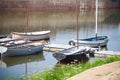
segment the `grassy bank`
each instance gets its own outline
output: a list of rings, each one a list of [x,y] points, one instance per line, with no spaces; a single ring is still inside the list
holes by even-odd
[[[95,62],[91,63],[90,62],[78,64],[74,64],[68,65],[70,64],[66,65],[57,65],[59,66],[54,69],[55,70],[47,71],[46,71],[42,73],[36,73],[32,75],[28,76],[28,80],[66,80],[68,78],[72,77],[72,76],[82,72],[93,67],[99,66],[104,64],[113,62],[118,61],[120,61],[120,56],[115,56],[113,57],[109,57],[103,60],[96,60]],[[27,80],[25,78],[21,78],[21,80]]]

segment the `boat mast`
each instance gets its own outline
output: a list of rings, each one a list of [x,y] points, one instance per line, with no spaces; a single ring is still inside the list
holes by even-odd
[[[76,33],[77,37],[76,35],[77,41],[77,46],[76,44],[77,48],[79,48],[78,43],[78,37],[79,39],[78,32],[78,1],[76,0],[76,16],[77,14],[76,19]]]
[[[98,22],[97,24],[98,20],[97,22],[98,18],[98,0],[96,0],[96,22],[95,27],[96,25],[95,33],[96,39],[97,41],[97,32]]]
[[[27,0],[26,5],[26,24],[25,33],[27,36],[28,28],[28,24],[29,16],[28,7],[29,3],[28,5],[29,1],[30,0]]]

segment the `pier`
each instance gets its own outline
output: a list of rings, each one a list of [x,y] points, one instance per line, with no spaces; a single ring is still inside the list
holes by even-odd
[[[67,45],[61,44],[47,44],[49,45],[45,45],[43,49],[45,51],[53,52],[57,52],[61,51],[65,49],[68,49],[74,47],[74,46]]]
[[[76,47],[74,46],[62,44],[48,44],[46,45],[45,45],[43,49],[44,51],[53,52],[57,52],[61,51],[65,49],[70,49],[68,48]],[[102,57],[115,56],[120,56],[120,52],[118,51],[95,51],[94,56],[97,57]],[[92,48],[90,49],[94,49],[99,50],[97,48]]]
[[[98,51],[94,53],[95,57],[102,57],[115,56],[120,56],[120,52],[118,51]]]

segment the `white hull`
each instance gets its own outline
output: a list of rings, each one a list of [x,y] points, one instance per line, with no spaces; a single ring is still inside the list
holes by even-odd
[[[79,47],[80,46],[87,45],[93,47],[106,46],[109,40],[107,36],[98,36],[98,40],[97,41],[95,37],[84,39],[79,39],[78,42]],[[77,40],[70,40],[69,43],[71,45],[76,45],[77,44]]]
[[[93,42],[85,41],[78,41],[79,46],[83,45],[87,45],[93,47],[106,46],[108,42],[108,40],[104,40],[100,41],[91,41]],[[76,39],[75,42],[76,43],[77,43]]]
[[[49,31],[45,31],[31,32],[26,33],[14,32],[10,33],[12,34],[12,38],[15,39],[24,39],[35,40],[48,39],[50,36],[50,31],[48,30]]]

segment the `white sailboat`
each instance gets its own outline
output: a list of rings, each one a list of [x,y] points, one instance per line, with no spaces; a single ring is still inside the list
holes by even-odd
[[[14,39],[25,39],[34,40],[38,40],[49,39],[50,35],[51,30],[50,32],[50,30],[43,31],[29,32],[28,31],[28,26],[29,14],[28,5],[27,3],[26,12],[26,17],[27,15],[26,20],[26,31],[24,32],[11,32],[13,40]],[[29,0],[26,2],[29,3]]]
[[[77,43],[77,41],[79,46],[82,45],[88,45],[92,47],[106,46],[108,42],[109,41],[108,36],[98,36],[97,33],[98,28],[97,30],[98,25],[97,21],[98,23],[97,19],[98,21],[98,0],[96,0],[96,20],[95,27],[96,25],[95,32],[95,37],[93,37],[82,39],[78,39],[78,41],[76,39],[73,39],[69,41],[69,44],[72,45],[76,45]]]

